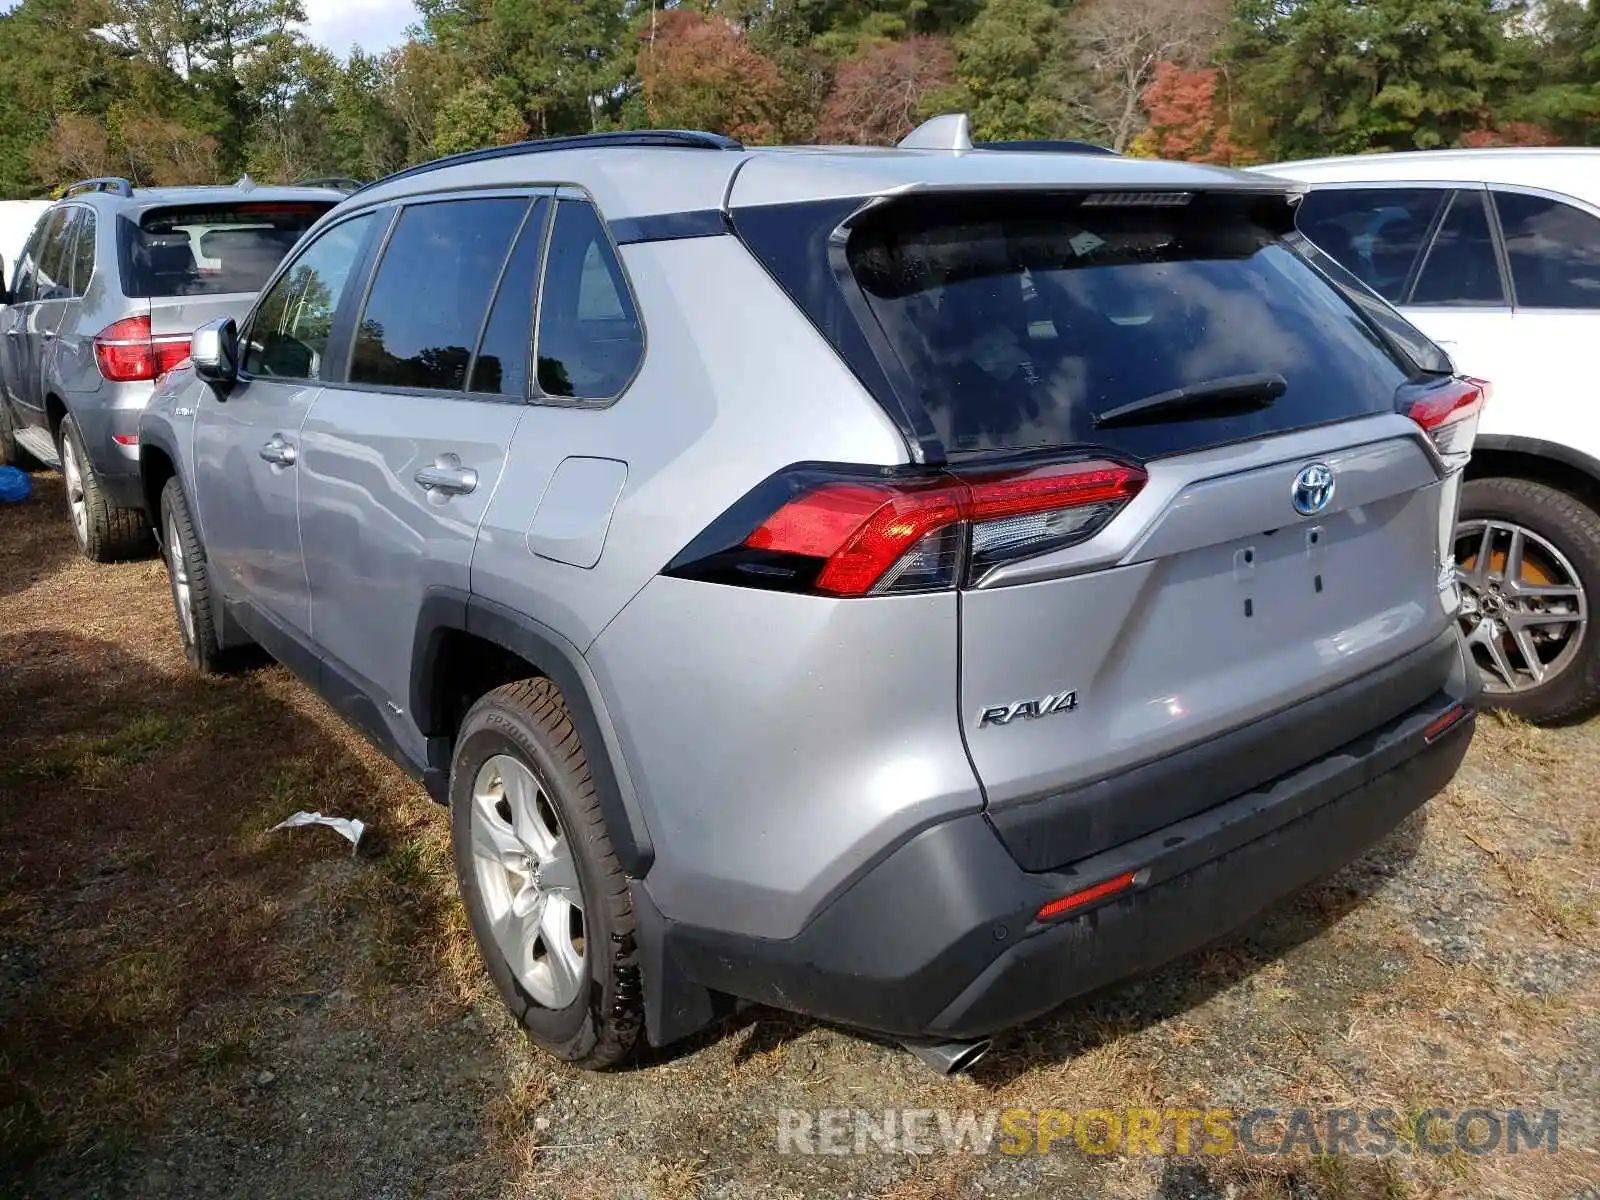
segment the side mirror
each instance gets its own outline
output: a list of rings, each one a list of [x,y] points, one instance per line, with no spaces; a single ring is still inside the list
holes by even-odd
[[[224,391],[237,380],[238,331],[236,321],[230,317],[216,319],[201,326],[192,334],[190,355],[197,377]]]
[[[0,307],[11,304],[11,295],[6,283],[6,265],[3,256],[0,256]]]

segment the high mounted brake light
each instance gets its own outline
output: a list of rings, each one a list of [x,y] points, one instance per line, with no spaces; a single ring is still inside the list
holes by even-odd
[[[754,528],[733,527],[750,506],[742,502],[667,568],[670,574],[764,587],[848,597],[947,589],[974,580],[999,563],[1069,546],[1097,533],[1143,486],[1148,476],[1139,468],[1097,459],[999,473],[943,474],[916,479],[867,478],[818,470],[799,470],[768,482],[748,499],[758,507]],[[756,494],[778,494],[762,508]]]
[[[1490,395],[1490,384],[1478,379],[1458,377],[1413,399],[1404,410],[1406,414],[1427,432],[1445,465],[1453,471],[1465,466],[1470,457],[1481,412]]]

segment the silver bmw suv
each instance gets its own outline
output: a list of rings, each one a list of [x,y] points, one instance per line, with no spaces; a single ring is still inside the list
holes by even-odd
[[[13,464],[25,456],[62,469],[79,551],[97,562],[137,554],[150,546],[138,480],[137,420],[157,377],[188,356],[190,333],[212,318],[247,313],[256,292],[302,232],[342,197],[332,190],[257,187],[247,179],[232,187],[143,189],[117,177],[79,182],[41,216],[16,265],[9,290],[1,280],[0,337],[0,463]]]
[[[449,805],[460,884],[488,969],[515,1015],[553,1055],[596,1068],[701,1028],[742,1000],[780,1006],[901,1039],[945,1070],[970,1064],[994,1033],[1187,951],[1363,852],[1450,780],[1472,737],[1476,682],[1456,632],[1450,525],[1485,389],[1293,231],[1296,185],[1253,174],[1040,147],[971,147],[964,118],[946,117],[891,148],[748,148],[716,135],[656,130],[499,147],[409,169],[356,192],[310,230],[243,320],[210,323],[157,392],[138,429],[145,510],[157,517],[184,646],[203,672],[255,642],[295,671]]]

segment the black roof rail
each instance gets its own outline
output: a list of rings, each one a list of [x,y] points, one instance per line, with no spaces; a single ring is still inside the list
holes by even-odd
[[[356,190],[363,191],[382,184],[452,166],[542,152],[623,147],[644,147],[716,150],[743,150],[744,146],[735,139],[709,132],[680,130],[632,130],[595,133],[533,140],[450,155],[395,172]]]
[[[314,187],[351,192],[358,190],[365,185],[363,181],[354,178],[343,176],[332,175],[328,176],[315,176],[297,180],[290,186],[301,187]]]
[[[132,196],[133,186],[129,180],[121,177],[98,177],[71,184],[64,193],[65,198],[89,192],[109,192],[125,198]]]
[[[1051,153],[1081,153],[1107,155],[1117,155],[1116,150],[1082,141],[1066,139],[1036,139],[1032,140],[985,142],[974,143],[974,149],[996,151]]]

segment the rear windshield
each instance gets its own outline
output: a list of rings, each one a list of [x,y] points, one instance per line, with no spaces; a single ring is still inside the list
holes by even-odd
[[[254,202],[223,206],[154,209],[143,214],[136,225],[127,221],[122,228],[122,272],[125,295],[152,298],[257,292],[302,233],[331,207],[333,203],[297,202]]]
[[[1059,198],[1053,201],[930,203],[888,207],[848,240],[847,261],[876,319],[948,452],[1011,451],[1084,443],[1107,445],[1144,458],[1389,410],[1407,370],[1346,299],[1276,235],[1243,213],[1199,207],[1126,207],[1081,205]],[[1279,375],[1287,386],[1273,404],[1250,411],[1186,410],[1135,423],[1097,428],[1096,415],[1148,397],[1238,376]]]

